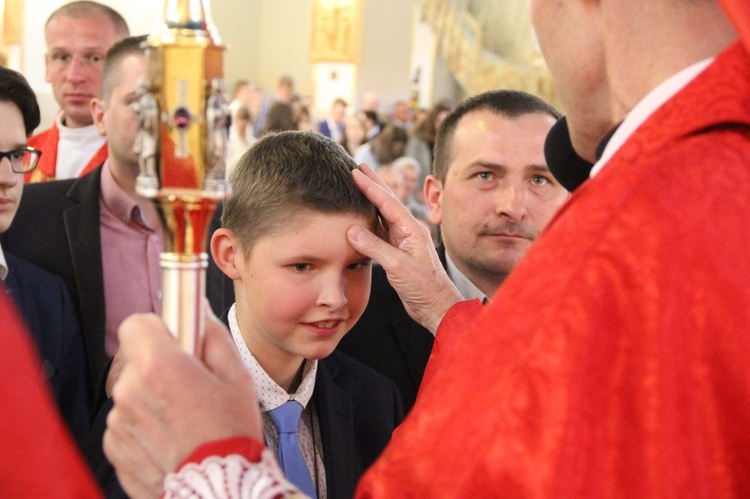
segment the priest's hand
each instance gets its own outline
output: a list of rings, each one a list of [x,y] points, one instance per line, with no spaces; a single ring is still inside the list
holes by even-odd
[[[427,228],[423,226],[393,194],[385,184],[369,166],[361,164],[360,169],[353,172],[353,178],[358,187],[379,210],[384,224],[384,241],[362,226],[353,226],[348,233],[349,241],[356,250],[380,263],[410,316],[434,334],[441,320],[450,307],[463,299],[442,266]]]
[[[204,443],[243,435],[263,442],[259,408],[251,376],[243,364],[225,327],[212,317],[207,321],[203,357],[199,359],[184,353],[157,316],[143,314],[131,316],[120,326],[120,348],[127,360],[113,389],[114,407],[108,416],[103,443],[105,454],[114,466],[123,489],[132,497],[160,497],[165,474],[175,471],[195,448]]]

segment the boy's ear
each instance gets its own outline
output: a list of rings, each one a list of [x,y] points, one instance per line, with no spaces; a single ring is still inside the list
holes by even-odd
[[[233,232],[225,228],[219,228],[213,233],[210,243],[210,249],[214,261],[220,270],[232,280],[236,280],[240,278],[240,272],[236,263],[236,257],[243,258],[241,245]]]

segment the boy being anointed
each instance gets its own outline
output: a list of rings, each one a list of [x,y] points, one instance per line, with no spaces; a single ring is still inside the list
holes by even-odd
[[[311,497],[352,497],[359,477],[383,450],[403,416],[400,396],[392,381],[334,349],[363,313],[370,293],[371,261],[351,248],[345,233],[354,223],[374,229],[378,213],[354,185],[350,173],[357,166],[342,147],[319,134],[307,132],[287,132],[265,136],[242,157],[230,179],[233,193],[225,204],[221,228],[214,233],[211,242],[212,255],[219,268],[234,281],[235,303],[224,317],[243,360],[252,373],[261,406],[266,444],[278,456],[288,479]],[[292,429],[285,429],[283,420],[290,420]]]

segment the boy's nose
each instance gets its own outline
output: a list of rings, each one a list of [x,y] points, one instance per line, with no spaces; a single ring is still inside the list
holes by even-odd
[[[344,275],[334,275],[324,276],[317,303],[319,305],[328,307],[335,310],[343,308],[348,303],[348,299],[345,292],[346,286],[346,281]]]

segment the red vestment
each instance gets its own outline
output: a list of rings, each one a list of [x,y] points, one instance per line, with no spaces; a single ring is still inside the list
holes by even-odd
[[[739,34],[747,50],[750,50],[750,3],[746,0],[718,0],[727,16],[732,22],[735,28]]]
[[[722,53],[711,66],[652,115],[618,151],[600,173],[577,190],[485,308],[472,301],[454,306],[442,321],[414,410],[394,434],[393,441],[360,483],[357,497],[697,497],[750,496],[750,164],[750,56],[739,43]]]
[[[98,489],[54,407],[51,395],[39,371],[39,362],[35,357],[32,344],[14,308],[4,293],[0,293],[0,313],[3,323],[0,333],[0,400],[3,404],[0,413],[0,497],[44,497],[85,499],[100,496]]]
[[[57,179],[56,174],[57,155],[59,139],[59,130],[55,121],[53,122],[52,127],[29,138],[28,145],[42,151],[37,167],[34,171],[25,175],[25,182],[43,182]],[[108,158],[108,147],[106,141],[85,166],[78,176],[80,177],[85,175],[103,163]]]

